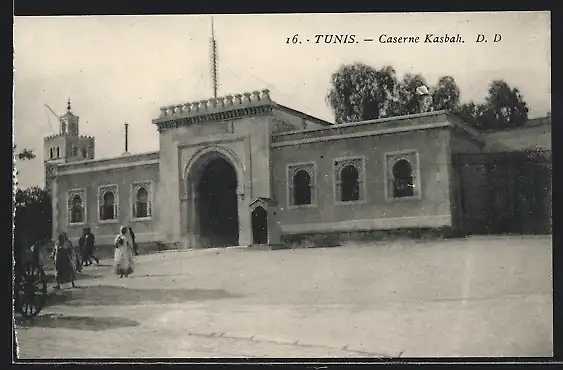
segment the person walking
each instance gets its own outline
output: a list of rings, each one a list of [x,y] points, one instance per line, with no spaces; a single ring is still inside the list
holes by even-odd
[[[56,272],[56,283],[55,289],[60,289],[62,283],[70,282],[74,288],[75,287],[76,271],[72,258],[71,245],[67,241],[65,236],[62,232],[58,237],[58,239],[54,246],[52,257],[54,261]]]
[[[94,259],[95,260],[97,264],[99,264],[99,260],[95,255],[95,235],[92,233],[90,228],[87,228],[86,231],[85,239],[86,253],[88,257],[87,258],[89,264],[92,264],[92,259]]]
[[[128,227],[122,226],[118,235],[115,240],[114,247],[115,245],[114,260],[114,271],[120,278],[124,277],[128,277],[134,270],[133,251],[133,247],[130,240],[130,236],[128,234]]]
[[[70,251],[71,259],[76,273],[80,273],[82,270],[82,258],[81,254],[78,249],[78,246],[75,246],[71,241],[66,232],[62,232],[63,236],[64,236],[65,242],[68,247]]]
[[[133,248],[134,254],[136,256],[138,256],[138,244],[137,246],[135,235],[131,227],[128,227],[128,233],[130,237]]]
[[[79,252],[81,253],[82,259],[82,264],[83,266],[87,266],[91,264],[91,262],[88,255],[86,247],[86,242],[87,228],[83,228],[81,237],[79,238],[78,245]]]

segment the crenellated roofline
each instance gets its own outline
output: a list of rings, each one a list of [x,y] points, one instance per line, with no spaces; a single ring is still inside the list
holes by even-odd
[[[55,134],[53,135],[52,135],[44,137],[44,141],[58,137],[69,136],[68,134]],[[92,136],[82,135],[77,136],[81,139],[89,139],[94,140],[96,139]]]
[[[182,125],[233,119],[270,113],[277,104],[271,100],[268,88],[260,91],[247,92],[221,97],[198,101],[162,107],[160,117],[155,119],[151,121],[158,126],[159,131],[165,129]]]

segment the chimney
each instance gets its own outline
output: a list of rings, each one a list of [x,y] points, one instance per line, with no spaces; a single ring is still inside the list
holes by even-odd
[[[126,123],[124,124],[125,128],[125,152],[123,153],[124,155],[129,154],[131,154],[128,151],[128,123]]]

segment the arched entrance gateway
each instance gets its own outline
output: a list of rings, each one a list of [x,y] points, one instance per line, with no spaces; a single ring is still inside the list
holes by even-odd
[[[237,172],[231,160],[221,152],[211,151],[200,156],[189,169],[187,180],[188,202],[187,206],[188,216],[187,228],[188,234],[192,236],[191,247],[198,248],[228,246],[235,246],[239,244],[239,217],[238,180]]]
[[[200,223],[200,238],[206,245],[213,246],[232,246],[238,244],[238,218],[237,183],[236,173],[231,164],[222,158],[217,158],[212,160],[204,167],[197,185],[198,201],[196,204],[196,209],[199,215]]]

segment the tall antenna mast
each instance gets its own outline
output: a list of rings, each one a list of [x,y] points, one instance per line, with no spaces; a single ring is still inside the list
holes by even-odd
[[[213,17],[211,17],[211,37],[210,41],[211,53],[211,67],[213,94],[214,98],[217,98],[218,78],[217,70],[218,68],[217,63],[218,59],[216,47],[216,43],[214,34],[214,30]]]

